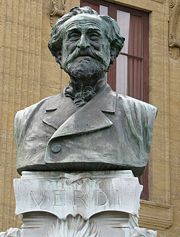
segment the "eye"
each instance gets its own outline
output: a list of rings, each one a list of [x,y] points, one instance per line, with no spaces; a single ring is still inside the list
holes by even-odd
[[[80,37],[80,33],[78,32],[72,32],[68,34],[68,39],[72,41],[77,41]]]
[[[93,41],[97,41],[101,39],[101,35],[97,32],[90,31],[92,32],[88,32],[88,38]]]

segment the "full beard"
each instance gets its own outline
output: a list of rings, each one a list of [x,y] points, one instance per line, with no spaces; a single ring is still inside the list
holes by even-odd
[[[97,60],[91,57],[87,56],[79,56],[81,57],[77,57],[73,62],[67,64],[64,68],[64,70],[71,76],[69,77],[76,79],[74,80],[82,81],[82,83],[86,84],[90,84],[95,82],[96,81],[101,77],[105,70],[102,64]]]
[[[70,76],[74,81],[82,81],[83,85],[87,83],[84,81],[89,81],[90,85],[92,81],[96,81],[102,77],[102,75],[104,75],[108,69],[109,65],[109,61],[106,60],[101,53],[96,51],[91,48],[87,48],[82,50],[78,48],[76,48],[67,58],[61,66]]]

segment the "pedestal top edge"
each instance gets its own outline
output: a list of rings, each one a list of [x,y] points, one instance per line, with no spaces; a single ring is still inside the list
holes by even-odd
[[[37,178],[35,179],[48,178],[52,178],[54,179],[75,177],[86,178],[118,178],[122,177],[125,178],[133,178],[134,176],[131,170],[122,170],[118,171],[117,170],[113,171],[98,171],[80,172],[74,172],[70,173],[57,171],[41,171],[43,172],[36,171],[30,172],[32,171],[23,171],[22,174],[21,179],[32,179]]]

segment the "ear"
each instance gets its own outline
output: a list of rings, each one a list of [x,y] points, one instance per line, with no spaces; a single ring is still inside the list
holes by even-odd
[[[111,45],[111,51],[110,52],[111,58],[110,59],[112,64],[113,62],[116,58],[118,55],[120,50],[116,47],[113,45]]]
[[[61,66],[61,64],[62,60],[61,62],[62,58],[62,54],[61,50],[57,50],[59,51],[56,51],[54,55],[57,63],[60,64],[60,68]]]

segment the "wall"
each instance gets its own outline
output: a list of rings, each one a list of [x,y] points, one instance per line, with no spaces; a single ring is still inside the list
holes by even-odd
[[[61,12],[55,11],[56,6],[62,9],[64,1],[40,0],[0,0],[0,109],[1,113],[0,120],[0,146],[1,150],[0,161],[0,230],[5,230],[11,226],[16,226],[20,224],[14,214],[14,200],[12,184],[13,177],[17,177],[15,165],[15,146],[13,140],[13,119],[16,111],[38,101],[42,98],[57,93],[63,89],[64,85],[68,83],[68,78],[66,74],[60,70],[47,48],[47,44],[52,24]],[[140,216],[140,225],[146,227],[158,230],[158,237],[176,237],[180,236],[180,229],[179,225],[180,217],[180,187],[178,184],[180,181],[179,171],[180,165],[178,149],[179,147],[180,122],[178,105],[180,100],[180,82],[179,78],[180,72],[180,54],[178,42],[178,14],[175,18],[177,10],[175,1],[167,0],[119,0],[114,2],[141,9],[148,11],[150,15],[150,102],[159,108],[158,116],[155,124],[153,143],[151,154],[150,171],[150,201],[142,201]],[[65,12],[75,5],[79,5],[79,1],[75,1],[65,0]],[[172,39],[171,48],[169,48],[169,32],[172,34],[170,39]],[[57,3],[53,6],[52,1]]]

